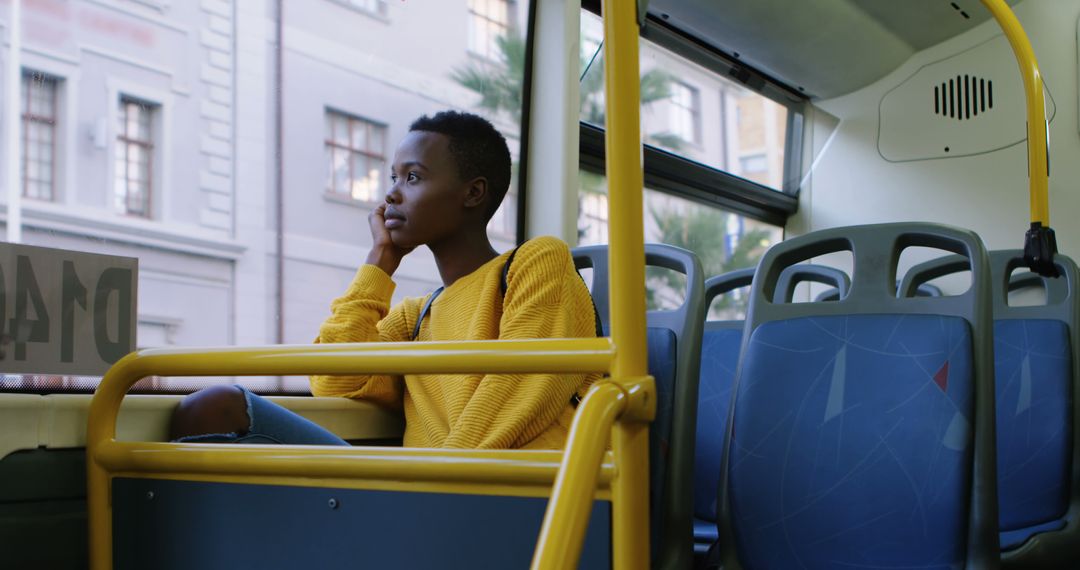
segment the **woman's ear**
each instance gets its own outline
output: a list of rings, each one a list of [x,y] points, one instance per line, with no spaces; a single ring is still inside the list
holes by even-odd
[[[472,208],[480,206],[484,204],[488,195],[488,183],[486,177],[478,177],[470,181],[468,185],[464,203],[465,207]]]

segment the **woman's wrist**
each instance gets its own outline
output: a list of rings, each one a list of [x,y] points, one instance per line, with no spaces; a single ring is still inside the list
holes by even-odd
[[[378,267],[385,272],[388,276],[392,276],[400,264],[401,257],[390,251],[385,248],[375,246],[370,251],[367,257],[366,263]]]

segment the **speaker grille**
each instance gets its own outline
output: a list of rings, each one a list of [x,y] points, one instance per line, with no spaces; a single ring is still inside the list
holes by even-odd
[[[967,75],[957,75],[955,78],[951,78],[934,87],[934,113],[943,117],[960,120],[969,120],[993,108],[993,80]]]

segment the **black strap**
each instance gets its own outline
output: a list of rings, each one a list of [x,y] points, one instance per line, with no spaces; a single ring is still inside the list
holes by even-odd
[[[501,273],[500,288],[501,295],[505,298],[508,286],[507,279],[510,266],[520,246],[514,248],[511,252],[505,264],[504,265]]]
[[[443,291],[444,287],[440,287],[432,292],[422,309],[415,324],[411,339],[415,341],[418,337],[421,325],[421,324],[430,311],[431,304],[439,295]]]

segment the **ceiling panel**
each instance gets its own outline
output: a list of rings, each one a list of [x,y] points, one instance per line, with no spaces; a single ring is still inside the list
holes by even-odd
[[[971,28],[989,18],[989,13],[975,0],[956,0],[957,9],[946,0],[650,0],[649,11],[704,41],[775,78],[803,91],[814,98],[829,98],[853,91],[879,79],[896,68],[915,53]],[[1010,5],[1021,0],[1007,0]]]

